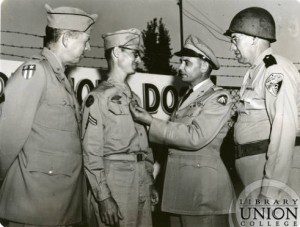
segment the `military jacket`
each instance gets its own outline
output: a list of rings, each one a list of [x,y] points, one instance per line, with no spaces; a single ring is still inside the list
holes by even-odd
[[[126,84],[117,82],[109,78],[108,80],[101,83],[98,88],[91,92],[85,102],[82,126],[83,130],[83,138],[84,160],[85,171],[94,194],[96,200],[101,201],[111,196],[110,189],[106,182],[105,163],[105,159],[110,159],[116,157],[115,155],[142,153],[146,156],[146,166],[149,173],[149,178],[152,182],[153,162],[153,156],[148,144],[147,134],[144,126],[133,121],[129,108],[130,101],[140,102],[137,96],[131,92],[130,88]]]
[[[297,154],[293,155],[294,151],[295,137],[299,134],[300,82],[300,76],[295,66],[288,60],[280,56],[273,54],[271,47],[262,53],[255,61],[253,65],[246,74],[240,92],[240,100],[238,110],[238,119],[235,125],[235,139],[238,144],[244,144],[262,140],[269,139],[270,143],[268,149],[263,184],[268,185],[271,180],[275,180],[285,183],[288,181],[290,171],[292,166],[300,166],[300,159]],[[261,192],[266,196],[277,198],[278,190],[272,190],[272,187],[264,187]]]
[[[36,225],[69,225],[81,221],[82,203],[82,154],[79,131],[79,108],[72,89],[64,73],[64,69],[54,53],[45,47],[41,55],[21,65],[9,80],[5,92],[6,99],[2,107],[2,115],[0,119],[0,144],[1,176],[5,178],[0,191],[0,217],[11,221]]]
[[[231,182],[227,171],[220,157],[220,147],[229,127],[228,123],[233,102],[229,93],[225,90],[215,86],[211,80],[207,80],[185,100],[173,114],[170,121],[165,121],[154,118],[150,126],[149,135],[150,141],[170,146],[166,170],[162,202],[162,210],[165,211],[178,214],[195,215],[226,214],[230,212],[230,205],[235,196]]]

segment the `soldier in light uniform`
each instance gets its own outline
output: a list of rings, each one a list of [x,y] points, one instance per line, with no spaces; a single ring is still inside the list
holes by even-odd
[[[170,121],[165,121],[154,118],[143,109],[135,105],[131,105],[131,110],[134,117],[138,122],[142,122],[150,126],[149,133],[150,141],[157,143],[166,145],[170,147],[169,151],[164,183],[162,203],[162,210],[171,213],[171,223],[179,225],[175,221],[175,214],[180,216],[180,226],[199,226],[203,227],[222,226],[228,226],[228,215],[231,204],[235,196],[232,184],[227,171],[220,157],[220,148],[223,140],[229,128],[228,124],[233,103],[228,91],[214,85],[210,78],[210,74],[213,69],[217,70],[220,67],[217,59],[211,49],[199,39],[193,36],[189,36],[186,41],[183,50],[174,54],[181,57],[180,73],[183,81],[190,84],[190,89],[182,98],[177,109],[172,115]]]
[[[153,182],[153,156],[148,144],[147,134],[144,126],[133,121],[129,108],[129,102],[135,102],[140,103],[139,97],[131,91],[126,81],[127,76],[134,73],[140,60],[140,53],[142,46],[142,41],[141,32],[136,29],[129,29],[103,35],[105,50],[105,55],[109,66],[108,80],[103,82],[93,91],[89,95],[85,102],[82,127],[83,128],[84,169],[90,185],[89,198],[89,209],[90,213],[89,222],[90,226],[103,226],[108,225],[113,226],[117,224],[120,226],[139,226],[141,227],[152,226],[150,192]],[[154,192],[153,203],[157,203],[157,193]]]
[[[271,181],[278,181],[291,186],[300,195],[300,185],[299,181],[300,171],[300,148],[299,150],[300,140],[295,136],[299,135],[299,119],[298,121],[300,102],[300,76],[296,68],[290,61],[285,58],[273,53],[270,44],[276,41],[275,28],[275,23],[273,17],[267,10],[257,7],[253,7],[242,10],[232,20],[230,26],[225,35],[230,36],[232,41],[231,50],[234,52],[239,63],[251,65],[245,76],[240,92],[240,101],[238,111],[238,118],[234,129],[235,140],[237,144],[236,159],[236,168],[245,187],[254,181],[262,180],[263,187],[255,195],[274,199],[279,198],[280,188],[270,187]]]
[[[80,124],[79,108],[73,90],[64,72],[65,66],[78,63],[84,51],[89,49],[89,38],[91,26],[95,23],[97,15],[90,15],[80,9],[69,7],[61,7],[52,9],[49,5],[45,5],[48,24],[46,28],[45,46],[40,56],[36,56],[19,67],[9,80],[5,92],[5,101],[2,107],[2,114],[0,120],[0,155],[1,179],[4,180],[0,191],[0,217],[8,221],[8,226],[64,226],[82,222],[82,177],[82,153],[79,128]]]

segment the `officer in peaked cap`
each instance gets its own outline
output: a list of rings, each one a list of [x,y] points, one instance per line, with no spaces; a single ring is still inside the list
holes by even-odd
[[[171,226],[228,226],[228,216],[230,205],[235,196],[232,184],[228,173],[220,157],[220,147],[229,127],[230,114],[233,102],[228,91],[214,85],[210,78],[210,74],[213,69],[217,70],[220,66],[216,57],[211,49],[203,42],[198,38],[194,36],[189,36],[186,41],[183,49],[174,54],[181,57],[181,63],[179,70],[182,80],[190,84],[190,88],[181,99],[177,108],[171,116],[170,120],[166,121],[154,118],[143,109],[133,104],[130,106],[134,119],[139,122],[143,122],[149,126],[149,140],[152,142],[166,145],[170,147],[168,157],[163,191],[162,206],[162,210],[171,214]]]
[[[111,225],[141,227],[152,226],[151,215],[151,202],[154,206],[158,201],[157,192],[152,188],[153,180],[153,155],[148,143],[147,135],[144,126],[134,122],[130,113],[129,106],[130,102],[140,103],[139,97],[132,92],[126,81],[127,77],[135,72],[140,59],[140,55],[143,49],[141,33],[138,29],[129,29],[103,35],[105,51],[105,56],[107,60],[109,69],[108,80],[103,82],[92,92],[89,95],[85,102],[82,127],[83,133],[84,166],[90,187],[88,199],[89,199],[89,222],[90,226],[102,226]],[[151,187],[151,193],[148,191]]]
[[[79,61],[84,51],[90,49],[89,42],[89,36],[91,27],[95,22],[97,15],[91,15],[79,9],[70,7],[61,7],[52,9],[49,5],[45,5],[48,23],[46,29],[46,35],[44,39],[44,48],[39,56],[34,57],[20,66],[10,78],[5,91],[5,101],[2,105],[2,115],[0,119],[0,176],[3,183],[0,192],[0,217],[9,221],[9,226],[62,226],[75,224],[82,221],[82,201],[83,191],[82,154],[80,138],[80,117],[78,104],[71,85],[68,79],[64,73],[66,65],[74,64]]]
[[[300,140],[296,135],[300,135],[298,122],[299,122],[300,95],[299,91],[300,83],[300,77],[296,68],[289,60],[274,53],[270,44],[276,41],[276,30],[274,18],[267,10],[257,7],[251,7],[243,10],[236,14],[233,18],[228,29],[225,34],[231,38],[231,49],[234,53],[239,63],[251,65],[251,67],[244,76],[244,80],[240,91],[240,101],[238,111],[238,118],[234,130],[235,140],[237,144],[236,155],[236,165],[237,171],[245,187],[254,182],[260,180],[262,187],[253,196],[257,197],[276,199],[280,198],[281,193],[285,187],[272,187],[272,183],[277,182],[281,182],[281,184],[290,186],[300,195],[299,171],[300,161]]]

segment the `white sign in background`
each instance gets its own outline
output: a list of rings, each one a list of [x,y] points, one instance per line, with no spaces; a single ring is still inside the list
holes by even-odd
[[[178,92],[183,86],[179,79],[173,76],[141,73],[137,73],[128,77],[128,83],[131,88],[140,98],[143,104],[143,107],[145,107],[146,102],[150,107],[157,106],[152,112],[153,116],[162,119],[168,119],[170,111],[170,107],[174,106],[174,100],[178,99]],[[101,75],[99,70],[95,68],[78,67],[70,72],[70,76],[74,79],[74,85],[76,93],[80,92],[82,94],[77,94],[83,99],[87,96],[90,91],[89,87],[87,85],[79,86],[84,80],[88,80],[95,87],[99,83],[101,79]],[[8,77],[24,62],[0,59],[0,71]],[[79,87],[82,87],[79,92]],[[175,92],[171,93],[173,89]]]

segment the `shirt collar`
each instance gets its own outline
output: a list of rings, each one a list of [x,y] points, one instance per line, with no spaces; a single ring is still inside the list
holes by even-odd
[[[59,73],[63,73],[65,70],[65,68],[62,63],[56,55],[52,51],[45,47],[44,47],[42,51],[42,55],[47,59],[51,66],[54,72]]]
[[[127,97],[131,98],[132,96],[131,90],[129,86],[124,82],[120,82],[115,80],[110,77],[107,80],[107,82],[115,86],[124,93]]]
[[[254,63],[251,68],[253,68],[260,64],[263,60],[263,58],[267,55],[269,55],[273,53],[272,49],[271,48],[270,46],[269,48],[264,51],[255,59]]]
[[[210,85],[212,82],[209,78],[199,83],[192,88],[193,90],[194,91],[195,91],[201,87],[203,87],[203,88],[207,86],[205,85]]]

